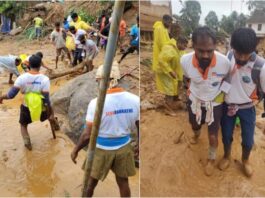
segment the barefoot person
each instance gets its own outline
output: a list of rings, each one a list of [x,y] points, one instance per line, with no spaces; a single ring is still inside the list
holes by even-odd
[[[0,56],[0,74],[2,70],[3,71],[7,71],[10,72],[9,79],[8,83],[11,84],[13,84],[14,83],[12,79],[14,73],[17,77],[20,75],[20,74],[17,67],[21,64],[22,60],[18,57],[11,55],[7,56]]]
[[[61,27],[60,22],[56,22],[55,24],[55,28],[51,34],[51,39],[54,44],[56,48],[56,69],[58,68],[58,64],[59,56],[61,56],[61,52],[64,51],[65,55],[66,53],[71,64],[71,57],[70,53],[66,47],[66,32]]]
[[[36,55],[32,55],[29,60],[30,70],[29,72],[23,74],[16,79],[14,86],[10,89],[8,93],[0,97],[0,104],[5,100],[13,99],[18,93],[20,90],[24,96],[24,101],[20,108],[20,117],[19,122],[21,126],[21,132],[23,139],[25,147],[30,150],[32,149],[29,133],[28,135],[28,125],[34,121],[38,121],[39,120],[43,121],[47,119],[54,119],[53,113],[52,109],[50,105],[49,92],[50,86],[50,82],[48,77],[44,75],[39,73],[41,65],[41,58]]]
[[[120,78],[119,69],[117,66],[113,65],[110,77],[109,88],[107,93],[100,126],[99,131],[99,135],[97,139],[97,143],[91,173],[88,183],[87,197],[91,197],[98,182],[98,180],[104,180],[111,169],[114,172],[119,189],[121,197],[129,197],[131,196],[128,177],[135,175],[134,153],[130,143],[131,139],[130,134],[137,127],[139,133],[139,114],[140,102],[139,97],[124,90],[118,86],[118,79]],[[71,155],[73,162],[76,163],[76,159],[79,151],[89,143],[90,134],[93,126],[94,117],[97,101],[97,99],[93,99],[88,106],[86,119],[87,125]],[[100,66],[96,75],[97,80],[100,81],[103,77],[103,66]]]
[[[79,38],[80,43],[83,45],[83,48],[86,54],[86,58],[85,59],[87,72],[92,71],[94,67],[93,65],[93,61],[96,56],[98,55],[99,51],[99,50],[96,44],[93,40],[89,39],[86,39],[85,35],[81,35]]]
[[[255,52],[257,44],[257,38],[255,32],[249,28],[239,28],[232,34],[231,41],[231,46],[232,50],[228,53],[228,57],[232,65],[232,71],[230,72],[231,88],[227,95],[225,97],[225,101],[222,122],[221,120],[222,132],[222,137],[224,148],[224,156],[219,165],[220,170],[225,170],[229,166],[231,158],[231,149],[233,138],[233,133],[235,126],[237,116],[240,120],[242,143],[242,158],[243,170],[246,176],[250,177],[253,173],[253,170],[249,162],[249,158],[254,142],[254,136],[256,117],[256,113],[254,104],[257,100],[261,99],[265,91],[265,60],[257,55]]]
[[[188,103],[189,121],[195,136],[191,139],[191,143],[196,144],[201,133],[202,124],[207,123],[208,127],[209,148],[208,151],[208,162],[205,168],[205,174],[209,176],[213,173],[214,164],[216,157],[216,152],[218,144],[218,130],[219,130],[222,113],[223,93],[221,92],[223,88],[223,80],[228,74],[231,68],[229,60],[223,55],[216,51],[216,35],[207,27],[200,27],[195,30],[192,35],[192,39],[194,51],[182,56],[181,63],[185,77],[190,80],[188,99]],[[227,92],[226,88],[224,91]]]
[[[27,57],[22,63],[22,67],[25,71],[29,71],[30,69],[29,58],[30,60],[31,55]],[[41,67],[42,67],[50,71],[52,71],[52,69],[47,66],[43,61],[42,58],[43,60],[43,53],[41,52],[37,52],[35,55],[39,56],[41,59]]]

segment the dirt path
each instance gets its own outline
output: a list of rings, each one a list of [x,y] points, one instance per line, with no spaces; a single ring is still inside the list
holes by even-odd
[[[68,137],[61,132],[57,134],[58,138],[54,141],[47,120],[43,123],[37,122],[32,124],[29,128],[33,149],[31,152],[27,151],[23,145],[18,122],[19,116],[19,108],[23,96],[19,94],[14,100],[8,101],[4,101],[4,105],[0,105],[0,132],[1,136],[0,143],[0,192],[1,196],[50,196],[56,196],[67,197],[80,196],[83,173],[81,169],[85,156],[85,152],[81,151],[78,157],[76,166],[70,159],[70,154],[74,145]],[[48,66],[54,68],[55,50],[51,44],[44,42],[40,44],[34,42],[18,41],[7,38],[1,42],[0,55],[12,54],[17,55],[22,53],[31,54],[42,51],[44,55],[44,60]],[[98,186],[95,192],[95,196],[119,196],[119,192],[114,176],[111,172],[103,183],[99,182]],[[131,192],[133,196],[139,196],[139,173],[130,179]],[[138,61],[137,55],[129,55],[122,65],[122,73],[135,66],[130,63]],[[9,74],[5,73],[0,75],[0,89],[4,94],[10,87],[7,83]],[[51,88],[52,93],[70,79],[70,77],[64,77],[52,81]],[[103,63],[104,58],[104,54],[102,51],[95,61],[95,65],[99,65]],[[133,88],[134,93],[138,93],[139,87],[138,82]],[[65,70],[64,66],[60,61],[59,70]]]
[[[241,148],[241,140],[240,129],[236,129],[234,135],[234,139],[232,151],[232,162],[227,171],[221,171],[216,167],[213,175],[210,177],[205,176],[203,169],[205,165],[207,156],[208,144],[207,131],[204,125],[200,142],[196,145],[190,145],[188,140],[192,133],[188,120],[187,112],[179,109],[177,117],[170,117],[165,115],[162,108],[157,109],[142,111],[141,114],[141,173],[141,196],[148,196],[204,196],[265,196],[265,173],[264,169],[265,163],[265,136],[262,132],[265,125],[265,120],[260,118],[261,110],[257,109],[257,125],[255,133],[255,145],[251,157],[251,162],[255,171],[253,176],[250,180],[244,176],[240,170]],[[154,79],[148,67],[141,64],[141,100],[150,101],[151,104],[157,107],[161,106],[161,102],[163,98],[159,93],[155,91]],[[223,152],[223,148],[219,131],[219,145],[217,153],[217,163],[221,159]],[[141,53],[141,59],[151,58],[151,52],[145,51]],[[184,134],[178,144],[173,142],[184,132]]]

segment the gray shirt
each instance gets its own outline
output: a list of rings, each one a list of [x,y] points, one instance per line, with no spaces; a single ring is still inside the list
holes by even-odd
[[[62,28],[58,33],[56,30],[53,30],[52,34],[51,32],[51,38],[53,42],[54,42],[57,49],[59,49],[65,47],[65,42],[66,42],[63,36],[63,33]]]
[[[14,75],[18,76],[20,75],[16,65],[15,66],[15,61],[17,57],[12,55],[8,55],[10,56],[0,56],[0,72],[4,70],[6,70],[11,73],[16,74]]]
[[[87,39],[85,44],[84,45],[83,49],[86,50],[88,56],[93,55],[98,53],[99,51],[94,41],[89,39]]]

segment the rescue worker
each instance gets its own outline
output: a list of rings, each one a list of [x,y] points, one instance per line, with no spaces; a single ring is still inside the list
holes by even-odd
[[[0,104],[2,104],[3,100],[7,100],[12,99],[17,95],[20,90],[24,96],[24,100],[20,108],[20,117],[19,122],[21,126],[21,135],[22,135],[25,147],[29,150],[32,150],[32,147],[29,134],[28,133],[28,125],[33,122],[38,120],[45,121],[46,119],[53,120],[54,116],[49,97],[50,81],[48,77],[44,75],[39,73],[41,65],[41,57],[36,55],[32,55],[29,59],[30,71],[23,74],[19,76],[16,80],[14,85],[8,92],[8,93],[0,97]]]
[[[182,69],[183,67],[184,76],[190,80],[188,99],[187,105],[189,117],[189,121],[191,125],[194,135],[191,139],[191,144],[197,144],[201,131],[202,124],[207,123],[208,127],[209,148],[208,149],[208,159],[207,164],[204,170],[206,175],[209,176],[213,174],[216,156],[216,152],[218,145],[218,132],[222,115],[222,111],[224,98],[224,93],[227,93],[225,78],[228,74],[231,68],[229,60],[223,55],[215,50],[216,48],[216,36],[207,26],[196,28],[192,35],[192,40],[194,51],[182,56],[181,61]]]
[[[152,69],[155,73],[157,71],[158,65],[158,57],[161,51],[164,44],[170,41],[169,32],[170,27],[172,23],[172,17],[168,15],[164,15],[162,21],[156,21],[153,27],[154,31],[153,51],[153,60]],[[159,77],[158,75],[157,77]]]
[[[178,92],[179,94],[178,86],[179,82],[182,82],[183,78],[183,74],[182,69],[180,63],[180,58],[184,52],[185,48],[185,44],[187,44],[187,40],[181,37],[179,40],[176,30],[177,26],[173,23],[170,30],[171,40],[163,46],[158,58],[158,67],[157,71],[159,72],[160,78],[157,79],[157,85],[158,89],[161,93],[165,95],[165,100],[166,114],[173,116],[178,115],[173,111],[175,103],[178,99]],[[179,41],[177,45],[177,40]]]
[[[20,74],[17,67],[21,64],[22,60],[18,57],[16,56],[10,55],[8,56],[0,56],[0,74],[2,71],[6,71],[10,72],[9,79],[8,83],[11,84],[15,83],[14,82],[12,79],[14,73],[17,77],[20,75]]]
[[[222,137],[224,149],[224,158],[219,162],[219,167],[222,171],[228,168],[231,160],[231,148],[233,140],[233,133],[235,126],[237,117],[239,117],[241,130],[242,144],[242,163],[244,174],[248,177],[252,176],[253,172],[253,169],[249,161],[249,157],[254,143],[254,135],[256,119],[255,103],[260,99],[262,99],[265,92],[265,60],[256,54],[257,40],[256,33],[250,28],[239,28],[233,32],[231,39],[231,46],[232,50],[228,53],[228,58],[232,64],[232,68],[229,76],[231,85],[231,89],[225,97],[225,101],[223,113],[223,117],[221,122],[222,130]]]
[[[104,180],[111,169],[114,173],[116,178],[116,181],[119,187],[121,197],[130,197],[131,193],[130,192],[128,177],[135,175],[134,153],[130,143],[131,139],[130,134],[136,127],[138,131],[138,141],[139,139],[139,121],[140,101],[139,97],[124,90],[118,85],[118,80],[120,76],[118,65],[114,63],[112,67],[109,83],[109,88],[107,93],[100,125],[98,138],[90,177],[88,182],[87,197],[91,197],[98,182],[98,180]],[[74,163],[76,163],[76,159],[79,151],[89,143],[90,134],[93,126],[94,116],[97,102],[97,98],[91,101],[88,106],[86,119],[87,123],[86,128],[82,134],[76,146],[72,152],[71,157]],[[96,76],[98,83],[103,79],[103,66],[100,66],[97,71]]]

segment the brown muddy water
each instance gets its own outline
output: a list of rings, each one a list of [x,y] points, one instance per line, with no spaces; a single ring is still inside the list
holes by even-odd
[[[71,161],[70,155],[74,145],[70,139],[62,132],[57,132],[57,139],[53,139],[48,121],[42,122],[35,122],[29,126],[29,132],[31,139],[33,150],[29,151],[24,148],[23,142],[20,133],[20,127],[18,122],[19,118],[19,107],[22,101],[22,96],[20,93],[14,100],[4,101],[4,104],[0,105],[0,196],[7,196],[11,197],[24,196],[45,196],[49,197],[53,196],[72,197],[81,195],[81,187],[84,174],[81,167],[85,158],[85,151],[80,151],[77,160],[77,165]],[[55,51],[52,44],[48,43],[40,44],[33,42],[28,43],[24,41],[19,42],[12,39],[7,39],[1,42],[0,55],[5,55],[12,54],[17,55],[23,53],[32,54],[38,51],[42,51],[44,55],[44,59],[47,64],[53,68],[55,55]],[[99,183],[95,191],[95,196],[119,196],[119,191],[115,180],[115,176],[110,172],[105,181]],[[139,171],[136,176],[130,178],[130,184],[132,196],[139,196]],[[9,74],[5,73],[0,75],[0,92],[5,93],[10,87],[7,83]],[[65,77],[52,81],[51,86],[51,91],[54,92],[61,86],[71,78]],[[96,63],[102,64],[103,58],[102,54],[96,58]],[[63,70],[64,66],[60,62],[58,70]]]

